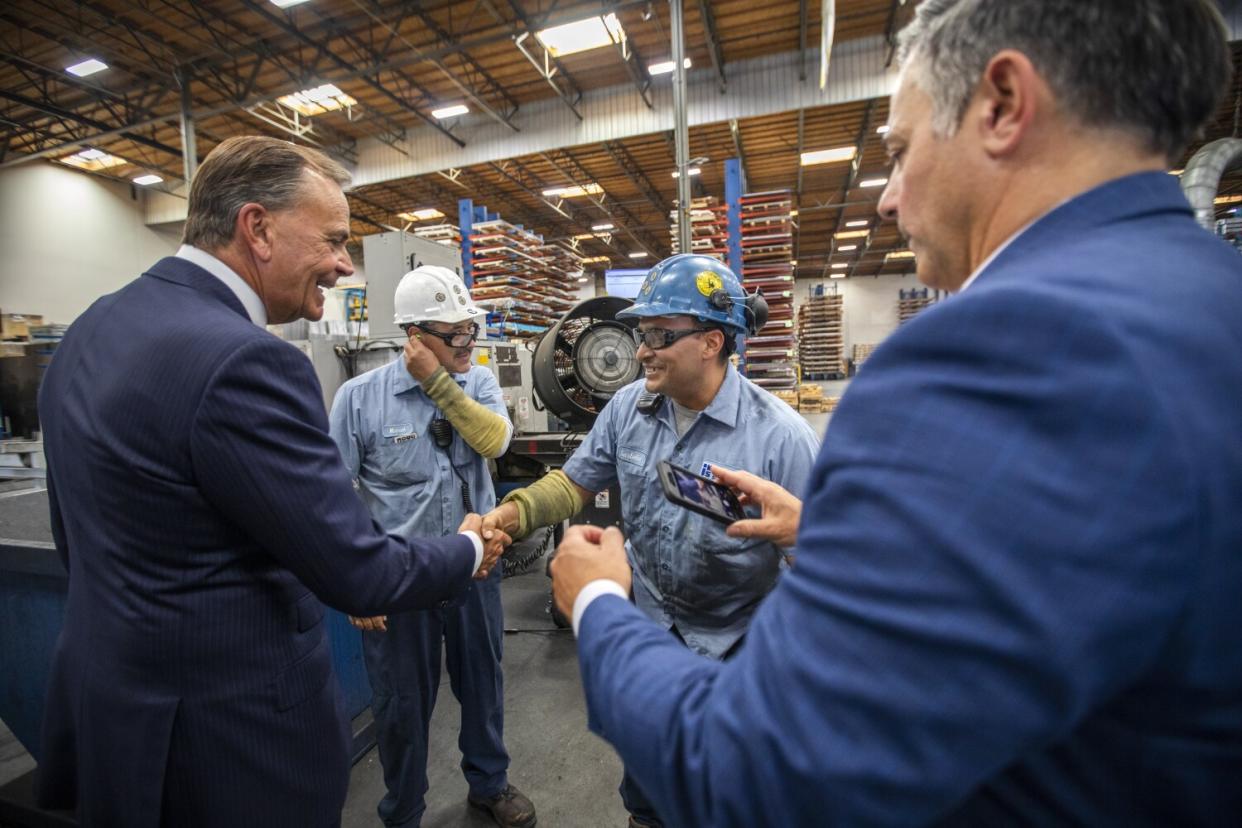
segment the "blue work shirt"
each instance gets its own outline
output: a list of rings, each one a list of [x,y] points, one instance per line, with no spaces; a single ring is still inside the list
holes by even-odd
[[[433,536],[455,533],[467,513],[462,500],[461,481],[467,484],[474,513],[484,513],[495,507],[495,490],[486,460],[454,432],[450,448],[438,449],[428,425],[443,414],[407,370],[401,353],[392,362],[347,381],[336,394],[330,414],[330,432],[373,518],[390,534]],[[467,373],[452,375],[467,395],[509,421],[500,387],[489,370],[475,365]]]
[[[773,481],[800,497],[819,449],[819,440],[809,425],[786,404],[740,375],[730,364],[718,394],[680,439],[677,435],[672,404],[668,400],[652,415],[640,413],[634,405],[646,386],[642,378],[620,390],[604,408],[590,432],[562,469],[580,487],[598,493],[619,480],[622,513],[636,605],[656,622],[677,630],[692,650],[714,658],[721,658],[743,635],[762,598],[774,587],[784,558],[783,550],[767,541],[727,537],[724,525],[666,500],[655,467],[661,459],[706,476],[706,463],[746,471]]]

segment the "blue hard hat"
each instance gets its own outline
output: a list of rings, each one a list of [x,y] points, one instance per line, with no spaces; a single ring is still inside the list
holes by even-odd
[[[753,333],[754,314],[748,312],[747,299],[740,281],[730,268],[718,260],[704,255],[677,254],[661,261],[649,271],[632,305],[617,313],[617,318],[637,318],[674,315],[687,315],[726,326],[739,336]]]

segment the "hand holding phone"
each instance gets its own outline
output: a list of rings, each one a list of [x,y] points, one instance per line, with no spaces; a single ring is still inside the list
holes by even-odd
[[[672,502],[721,523],[730,524],[746,517],[742,507],[734,493],[725,485],[664,461],[657,463],[657,470],[665,496]]]

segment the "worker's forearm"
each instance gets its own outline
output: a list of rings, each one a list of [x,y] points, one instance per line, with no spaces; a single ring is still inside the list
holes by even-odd
[[[484,406],[468,396],[442,366],[421,383],[424,390],[469,446],[485,458],[493,459],[500,456],[507,448],[511,434],[511,426],[507,419]]]
[[[529,486],[513,491],[502,500],[502,504],[511,502],[518,508],[519,522],[514,539],[524,538],[536,528],[558,523],[572,517],[582,509],[584,502],[577,486],[559,468]]]

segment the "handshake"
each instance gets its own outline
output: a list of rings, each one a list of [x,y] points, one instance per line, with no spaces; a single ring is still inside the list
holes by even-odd
[[[467,514],[457,533],[473,531],[482,539],[484,549],[483,557],[478,569],[473,576],[475,580],[482,580],[488,577],[497,564],[504,551],[512,542],[511,533],[517,531],[518,521],[517,507],[511,504],[505,504],[482,516],[474,513]],[[386,624],[387,616],[361,617],[348,616],[350,623],[360,630],[383,632],[387,629]]]

